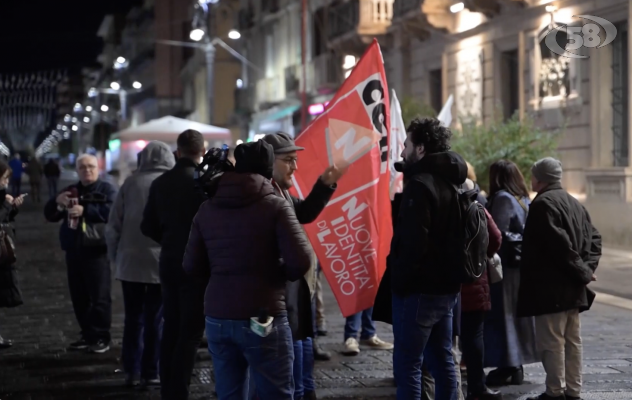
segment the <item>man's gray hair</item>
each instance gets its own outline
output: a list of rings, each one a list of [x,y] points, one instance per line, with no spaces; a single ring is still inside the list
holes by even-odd
[[[94,159],[94,160],[98,167],[98,161],[97,157],[93,155],[88,153],[83,153],[85,154],[81,154],[76,160],[75,166],[78,168],[81,161],[85,159],[90,158]]]

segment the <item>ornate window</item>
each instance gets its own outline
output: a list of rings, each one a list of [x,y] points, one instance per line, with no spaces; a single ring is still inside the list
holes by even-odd
[[[567,98],[571,91],[570,80],[570,62],[572,59],[556,54],[547,47],[545,40],[548,33],[551,29],[556,27],[557,24],[552,24],[542,30],[538,36],[539,40],[540,61],[539,74],[539,85],[538,89],[540,99],[551,97],[558,97]],[[561,48],[565,48],[568,41],[566,32],[562,30],[557,32],[556,39]]]
[[[535,104],[536,108],[555,108],[567,104],[568,99],[580,99],[580,68],[579,59],[566,57],[552,51],[546,43],[547,35],[552,29],[556,29],[555,41],[559,46],[558,50],[563,51],[569,42],[567,28],[573,26],[581,26],[581,24],[562,24],[552,21],[537,32],[534,49],[535,53],[533,79],[537,83],[534,88]],[[572,51],[579,55],[580,50]]]

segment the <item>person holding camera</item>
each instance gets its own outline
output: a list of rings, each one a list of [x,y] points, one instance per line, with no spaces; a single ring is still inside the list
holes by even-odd
[[[83,154],[77,158],[76,165],[80,181],[66,188],[55,198],[49,199],[44,210],[45,218],[50,222],[61,222],[59,235],[62,249],[66,252],[66,262],[68,270],[68,283],[74,311],[81,330],[81,337],[78,341],[71,343],[69,349],[74,350],[87,350],[93,353],[104,353],[110,350],[110,333],[112,313],[111,284],[111,273],[104,233],[116,192],[112,185],[99,179],[97,158],[90,154]]]
[[[196,187],[194,172],[205,152],[204,139],[201,133],[193,130],[187,130],[179,135],[177,141],[177,160],[174,167],[154,180],[151,185],[140,228],[142,233],[161,245],[159,260],[159,271],[162,294],[164,323],[161,343],[159,364],[161,385],[161,395],[163,400],[187,400],[189,395],[189,386],[198,347],[202,339],[204,327],[203,299],[206,283],[186,276],[182,268],[182,261],[192,221],[205,197]]]
[[[288,321],[285,293],[285,282],[300,280],[310,268],[312,261],[312,249],[291,205],[284,198],[277,196],[270,181],[273,173],[274,151],[264,140],[240,145],[235,150],[236,170],[223,173],[213,197],[201,206],[193,222],[182,266],[191,278],[208,282],[204,304],[209,351],[213,359],[217,396],[221,399],[241,397],[246,393],[249,367],[255,383],[259,399],[294,400],[293,363],[294,359],[292,334]]]

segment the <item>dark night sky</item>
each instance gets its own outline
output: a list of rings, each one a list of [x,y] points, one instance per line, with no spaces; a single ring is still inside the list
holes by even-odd
[[[40,71],[61,68],[77,71],[81,67],[94,64],[102,48],[101,40],[97,36],[97,31],[104,16],[111,13],[125,13],[140,1],[134,0],[0,0],[0,73]]]

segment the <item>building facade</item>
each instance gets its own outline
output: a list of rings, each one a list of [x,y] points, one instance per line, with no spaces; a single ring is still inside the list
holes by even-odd
[[[278,130],[299,133],[302,87],[305,80],[307,102],[316,111],[331,97],[374,37],[379,40],[384,57],[389,87],[395,90],[400,98],[411,96],[439,110],[450,95],[454,96],[452,128],[459,127],[461,119],[475,117],[484,124],[501,112],[506,119],[515,113],[532,116],[540,128],[563,131],[559,140],[558,153],[564,167],[563,186],[584,203],[608,245],[632,248],[632,169],[630,157],[632,143],[629,117],[632,105],[629,100],[630,31],[628,27],[632,8],[630,0],[472,0],[461,2],[454,0],[309,0],[304,47],[301,43],[301,0],[255,1],[242,0],[240,23],[247,55],[262,69],[251,76],[249,89],[251,111],[250,138]],[[605,28],[608,22],[616,29],[614,38]],[[552,41],[546,42],[552,28],[559,31]],[[306,67],[303,75],[301,51],[306,51]],[[563,53],[566,48],[578,57]]]
[[[363,11],[369,3],[384,4],[392,3],[392,0],[355,1],[342,3],[325,0],[312,0],[307,3],[307,11],[303,12],[303,2],[299,0],[269,0],[263,1],[241,0],[240,30],[244,38],[243,52],[259,69],[249,69],[249,86],[242,89],[249,102],[246,108],[252,111],[249,127],[249,140],[269,132],[284,131],[293,136],[299,133],[303,124],[308,122],[321,112],[324,106],[333,96],[344,79],[344,65],[350,71],[365,44],[362,40],[372,40],[371,34],[386,33],[386,24],[377,27],[373,24],[366,24],[372,29],[366,29],[364,16],[371,13]],[[354,54],[337,45],[335,38],[338,33],[345,34],[348,28],[360,42]],[[350,11],[351,25],[345,25],[327,22],[341,11],[338,6],[345,8],[343,12]],[[303,103],[306,110],[306,119],[302,120]],[[358,21],[359,14],[363,16],[362,21]],[[347,10],[349,4],[353,9]]]
[[[607,245],[632,247],[632,181],[629,168],[630,140],[629,116],[630,112],[628,68],[630,57],[628,24],[631,9],[629,0],[571,1],[467,1],[464,7],[452,7],[458,2],[438,0],[395,0],[391,26],[383,47],[389,83],[401,96],[409,95],[427,102],[436,109],[453,93],[455,100],[452,111],[456,119],[475,116],[484,123],[500,112],[509,117],[516,111],[521,116],[530,114],[539,126],[548,129],[563,129],[557,151],[564,167],[563,186],[586,204]],[[577,58],[563,56],[549,49],[556,46],[547,40],[549,30],[567,26],[551,42],[560,44],[560,54],[567,42]],[[616,36],[610,44],[597,47],[609,39],[603,23],[590,21],[591,15],[610,21],[616,29]]]

